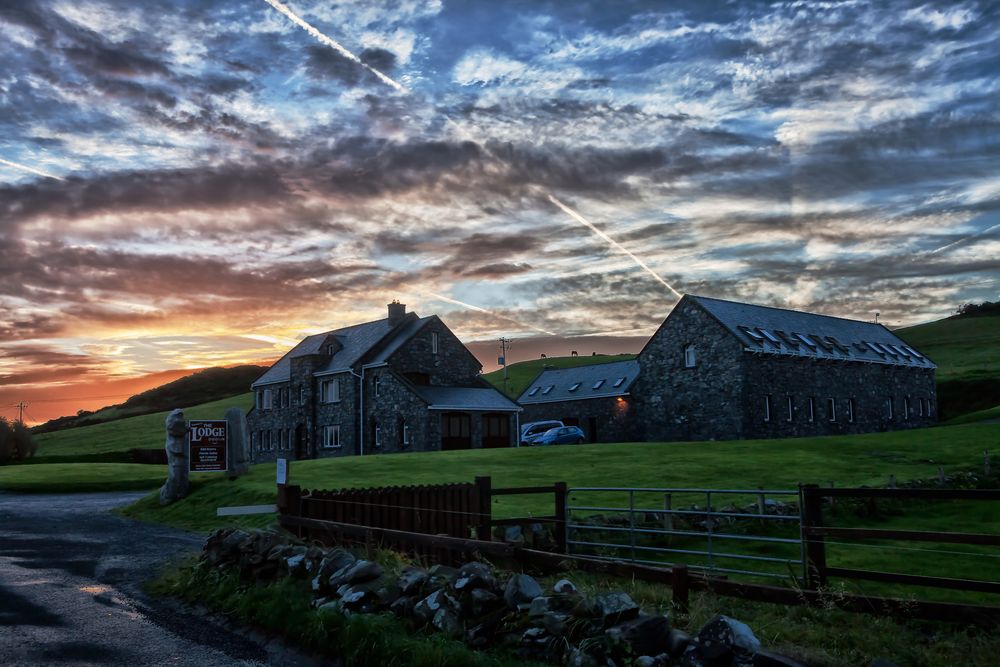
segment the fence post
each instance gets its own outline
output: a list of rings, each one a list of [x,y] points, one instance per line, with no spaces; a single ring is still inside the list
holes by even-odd
[[[825,543],[823,537],[808,534],[805,529],[822,526],[822,496],[818,485],[814,484],[800,485],[800,505],[802,533],[802,539],[805,549],[805,571],[806,585],[808,589],[817,590],[826,585],[826,564]]]
[[[555,522],[555,539],[557,551],[564,554],[568,553],[568,523],[567,500],[568,491],[566,482],[558,482],[554,484],[554,498],[555,506],[554,510]]]
[[[674,525],[673,514],[671,513],[672,507],[672,493],[664,493],[663,507],[666,513],[663,516],[663,529],[666,531],[673,531]],[[673,534],[667,536],[667,543],[672,546],[673,543]]]
[[[671,569],[672,575],[671,588],[672,586],[672,604],[679,613],[687,613],[689,606],[689,590],[688,569],[686,565],[680,564],[674,564]]]
[[[476,529],[476,535],[478,540],[485,541],[492,541],[492,485],[490,476],[478,476],[474,478],[477,491],[477,503],[478,523]]]
[[[766,514],[766,510],[765,493],[757,493],[757,506],[758,514],[762,516]],[[762,517],[758,521],[762,526],[765,521]],[[763,487],[758,487],[759,491],[763,491]]]
[[[277,506],[279,515],[297,517],[301,516],[302,502],[301,487],[297,485],[290,485],[282,484],[277,486]],[[303,530],[301,527],[297,527],[293,530],[296,535],[301,537]]]

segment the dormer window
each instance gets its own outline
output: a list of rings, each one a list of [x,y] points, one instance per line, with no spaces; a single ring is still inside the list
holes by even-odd
[[[331,357],[334,356],[336,349],[335,351],[335,346],[332,344],[328,344],[326,347],[326,355]]]
[[[696,349],[694,345],[688,345],[684,350],[684,362],[686,368],[692,368],[696,367],[697,361]]]

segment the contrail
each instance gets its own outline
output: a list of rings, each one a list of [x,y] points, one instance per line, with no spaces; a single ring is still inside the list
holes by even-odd
[[[63,181],[65,179],[31,167],[7,160],[0,158],[0,163],[29,173],[56,180]]]
[[[970,240],[984,235],[996,229],[1000,228],[1000,224],[996,224],[980,232],[967,236],[945,245],[930,251],[927,254],[931,255],[939,253]]]
[[[658,274],[654,271],[640,258],[613,239],[574,210],[551,194],[546,194],[549,200],[564,212],[578,222],[584,225],[614,248],[628,256],[639,266],[678,297],[680,299],[683,295],[679,292]]]
[[[380,71],[363,62],[360,58],[331,38],[327,36],[297,15],[287,6],[277,0],[263,0],[291,20],[320,42],[333,49],[344,57],[358,64],[369,71],[384,83],[401,92],[410,92],[404,86]]]
[[[427,295],[435,299],[461,306],[474,311],[490,315],[497,318],[506,320],[541,333],[552,336],[556,336],[557,334],[514,319],[486,309],[435,293],[427,293]]]

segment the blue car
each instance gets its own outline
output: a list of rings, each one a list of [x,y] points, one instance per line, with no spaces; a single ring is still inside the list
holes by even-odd
[[[532,442],[533,445],[580,444],[585,441],[585,436],[583,430],[576,426],[565,426],[548,430],[542,435]]]

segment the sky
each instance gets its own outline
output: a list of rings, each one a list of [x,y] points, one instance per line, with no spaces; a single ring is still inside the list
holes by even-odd
[[[1000,280],[1000,7],[997,2],[930,3],[894,0],[829,2],[532,2],[192,0],[0,0],[0,416],[25,399],[35,420],[105,405],[180,370],[274,359],[307,334],[385,317],[385,304],[396,298],[421,315],[438,314],[466,342],[515,338],[512,353],[636,351],[685,292],[758,303],[902,325],[946,317],[961,303],[996,299]]]

